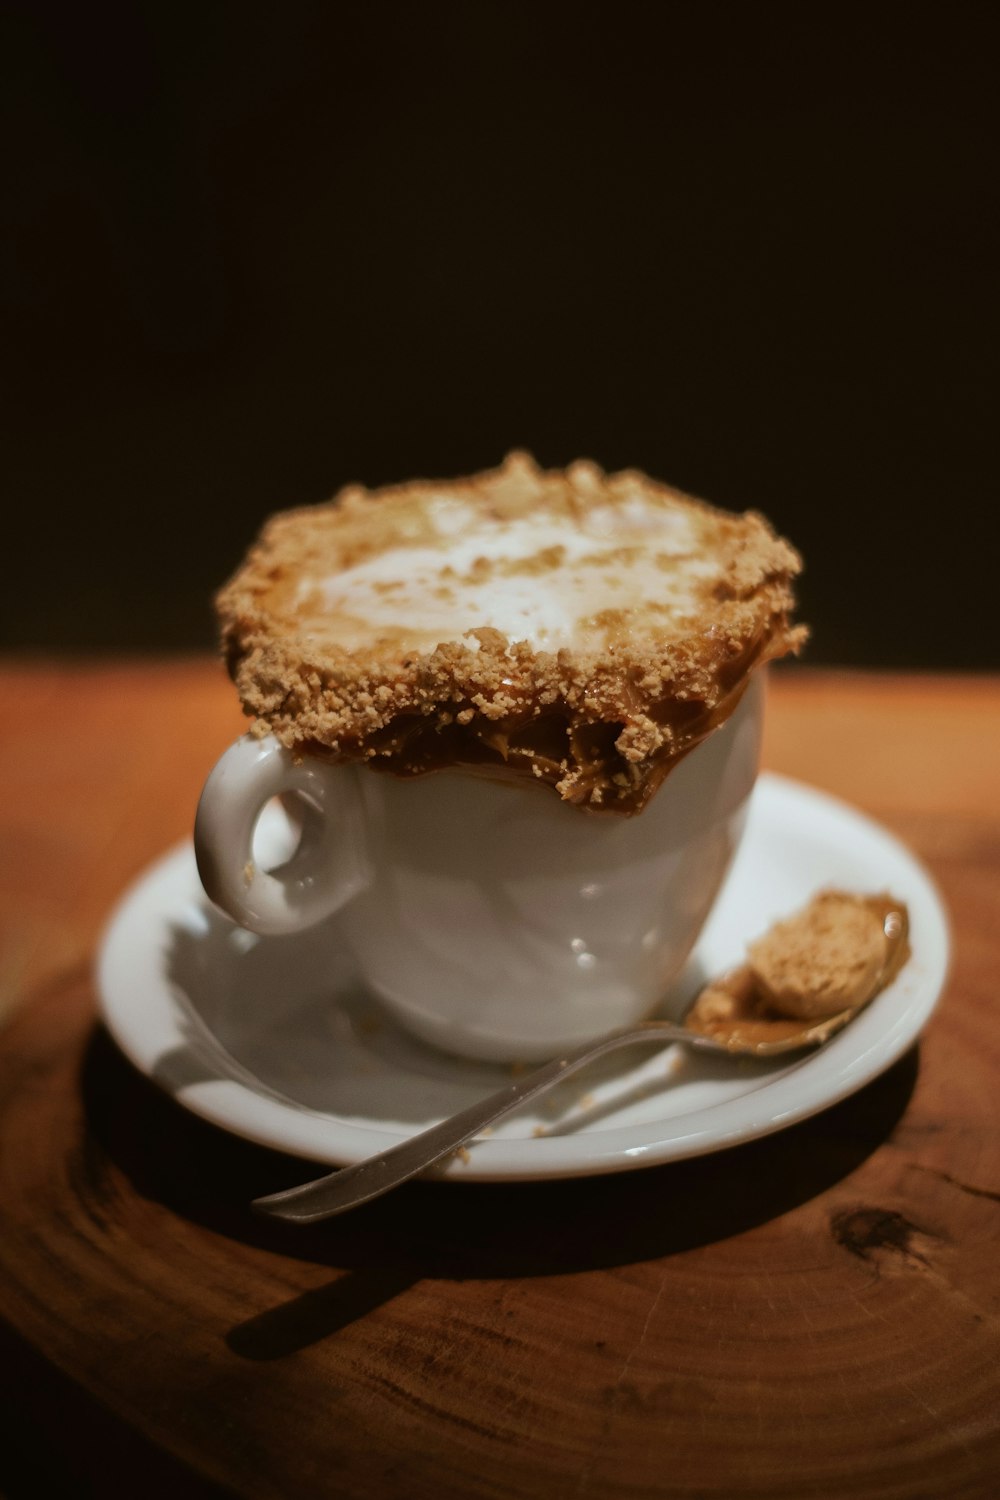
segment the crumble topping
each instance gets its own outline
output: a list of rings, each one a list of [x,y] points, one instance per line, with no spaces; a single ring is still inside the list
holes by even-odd
[[[514,453],[496,470],[452,481],[420,481],[371,492],[352,485],[328,503],[275,515],[217,601],[225,658],[256,732],[272,732],[293,752],[354,761],[407,776],[451,765],[538,780],[571,804],[627,813],[639,811],[675,762],[730,715],[754,667],[802,646],[806,630],[791,623],[799,556],[758,514],[730,515],[631,471],[608,475],[586,460],[561,471],[541,471],[526,454]]]
[[[890,945],[879,903],[833,890],[819,893],[804,910],[777,924],[748,948],[749,965],[764,1001],[777,1013],[807,1019],[820,1019],[862,1004],[869,998],[884,970]]]
[[[803,1023],[812,1023],[821,1033],[826,1022],[837,1024],[866,1005],[892,982],[911,956],[909,915],[906,904],[886,892],[866,896],[835,889],[819,890],[801,910],[771,926],[766,933],[748,946],[746,962],[707,984],[684,1020],[689,1029],[741,1049],[803,1035]]]

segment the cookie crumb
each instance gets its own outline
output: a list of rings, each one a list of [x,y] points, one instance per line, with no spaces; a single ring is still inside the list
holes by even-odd
[[[809,1020],[820,1019],[863,1004],[871,995],[883,971],[889,947],[881,918],[865,898],[831,890],[820,892],[802,911],[776,924],[747,950],[752,977],[766,1001],[782,1015]]]

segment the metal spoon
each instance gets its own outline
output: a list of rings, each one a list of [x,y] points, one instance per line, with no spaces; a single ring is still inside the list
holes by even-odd
[[[769,1058],[820,1046],[851,1019],[859,1007],[854,1006],[830,1017],[808,1023],[788,1034],[789,1022],[779,1023],[769,1040],[756,1027],[749,1037],[741,1024],[735,1022],[729,1035],[708,1036],[685,1025],[650,1020],[606,1035],[563,1054],[535,1070],[514,1079],[499,1090],[457,1114],[375,1156],[312,1181],[254,1200],[252,1207],[262,1214],[304,1224],[338,1215],[382,1195],[423,1172],[456,1151],[479,1132],[593,1060],[626,1045],[642,1042],[658,1044],[679,1043],[712,1055]]]

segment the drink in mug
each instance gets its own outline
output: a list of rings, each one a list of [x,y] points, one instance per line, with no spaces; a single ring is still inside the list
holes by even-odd
[[[587,461],[544,473],[524,454],[512,454],[499,469],[463,480],[417,482],[375,492],[350,487],[329,503],[276,516],[218,599],[225,655],[252,727],[223,757],[205,784],[194,841],[204,889],[236,922],[263,934],[289,933],[333,917],[330,940],[350,944],[366,984],[409,1031],[449,1051],[494,1060],[535,1060],[651,1013],[692,949],[736,849],[757,770],[763,700],[760,668],[801,645],[805,630],[792,622],[798,555],[758,514],[730,515],[630,471],[609,475]],[[297,798],[302,834],[295,854],[277,871],[257,867],[252,838],[262,808],[275,795]]]

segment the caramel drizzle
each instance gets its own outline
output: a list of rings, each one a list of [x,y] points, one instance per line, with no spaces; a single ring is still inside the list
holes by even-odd
[[[714,703],[666,698],[650,712],[666,731],[662,747],[638,766],[619,752],[616,742],[635,715],[637,695],[626,671],[622,673],[615,688],[621,717],[586,720],[566,707],[543,707],[526,691],[522,707],[498,719],[488,719],[471,704],[454,704],[443,713],[399,715],[392,724],[366,738],[361,752],[369,768],[409,778],[454,766],[504,780],[533,780],[559,787],[564,800],[593,811],[632,815],[642,810],[673,768],[731,716],[747,687],[753,669],[770,659],[772,638],[764,632],[717,671],[722,693]],[[320,757],[330,752],[319,743],[302,747]],[[514,682],[504,685],[512,697],[518,692]]]
[[[800,1017],[790,1018],[775,1011],[758,989],[750,965],[742,965],[713,982],[702,991],[685,1020],[685,1027],[697,1033],[724,1042],[735,1050],[743,1050],[801,1035],[812,1025],[819,1034],[832,1018],[820,1018],[811,1023]],[[879,918],[886,941],[885,960],[868,994],[841,1015],[853,1017],[893,981],[911,956],[909,914],[905,904],[885,893],[859,899]],[[721,991],[735,1001],[734,1011],[726,1017],[709,1017],[699,1014],[699,1009],[710,993]]]

